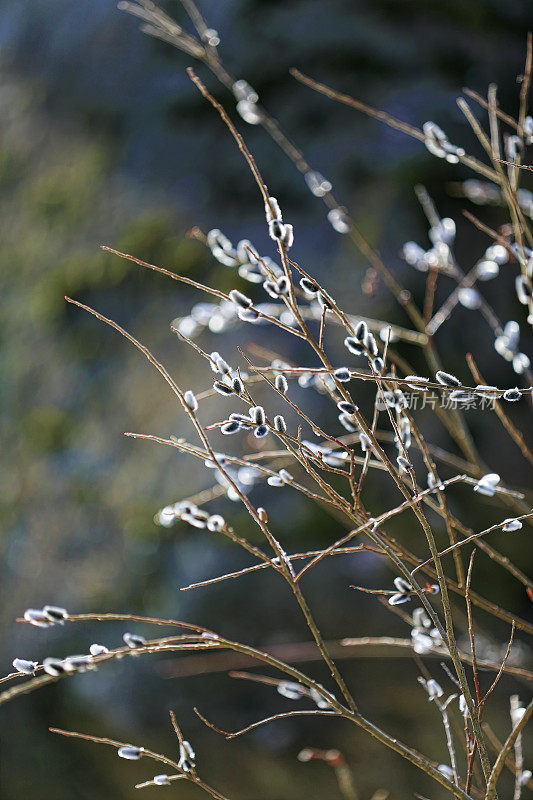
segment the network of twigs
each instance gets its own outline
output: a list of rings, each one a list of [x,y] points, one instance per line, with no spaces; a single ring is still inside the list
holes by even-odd
[[[251,87],[229,75],[218,52],[219,38],[191,0],[181,0],[197,32],[189,33],[149,0],[120,3],[118,7],[142,19],[142,29],[201,61],[238,100],[238,111],[246,122],[262,125],[305,177],[311,191],[324,202],[334,229],[349,236],[406,312],[412,330],[346,313],[333,293],[288,256],[293,236],[236,126],[190,67],[188,76],[219,115],[242,152],[260,192],[280,264],[262,258],[248,242],[240,252],[240,264],[254,269],[276,303],[256,303],[236,289],[228,294],[111,248],[104,249],[211,296],[245,324],[272,325],[306,345],[318,366],[308,367],[284,362],[282,356],[269,354],[266,365],[256,363],[241,349],[243,367],[235,371],[217,354],[205,352],[176,321],[173,330],[217,373],[214,387],[198,393],[181,386],[143,344],[112,320],[80,302],[66,298],[120,333],[147,358],[165,380],[196,432],[198,443],[134,432],[125,435],[162,444],[207,463],[219,476],[218,484],[158,513],[162,525],[178,519],[228,538],[254,557],[249,567],[190,585],[185,590],[233,579],[250,572],[269,568],[287,583],[307,623],[316,649],[330,671],[331,685],[327,689],[274,651],[262,651],[187,621],[115,614],[72,614],[55,607],[27,611],[24,621],[43,627],[58,623],[82,623],[87,620],[140,622],[170,629],[171,634],[149,640],[125,633],[125,646],[110,650],[94,644],[89,654],[38,663],[15,660],[16,671],[1,680],[14,683],[0,693],[0,704],[76,672],[92,670],[127,654],[237,652],[247,665],[254,662],[270,667],[280,678],[239,672],[235,676],[273,685],[290,700],[307,699],[313,707],[270,716],[235,732],[222,731],[202,716],[207,725],[231,739],[278,718],[306,715],[337,717],[355,725],[417,767],[456,798],[497,798],[497,783],[504,768],[515,774],[514,800],[532,780],[523,763],[521,735],[533,711],[511,696],[511,729],[505,742],[499,742],[484,719],[485,705],[504,675],[512,675],[527,683],[533,679],[533,672],[511,658],[515,631],[531,636],[533,624],[470,589],[476,548],[517,579],[533,599],[533,581],[487,540],[494,530],[517,530],[530,523],[533,512],[521,492],[501,484],[482,462],[460,408],[474,398],[490,400],[490,409],[528,462],[533,464],[533,452],[505,409],[508,401],[530,402],[532,377],[527,359],[476,286],[481,273],[478,265],[465,275],[453,257],[452,240],[442,235],[443,223],[424,189],[417,190],[433,232],[441,231],[441,256],[427,266],[425,305],[421,311],[334,196],[331,184],[319,175],[261,105]],[[487,99],[466,89],[466,94],[488,112],[489,132],[485,133],[464,97],[457,103],[489,158],[486,164],[451,144],[437,126],[418,129],[294,71],[297,80],[422,142],[433,154],[468,166],[479,176],[478,201],[505,203],[511,222],[496,232],[469,214],[504,259],[518,265],[519,298],[532,316],[532,235],[523,191],[518,185],[525,143],[533,139],[533,120],[526,115],[533,57],[530,36],[516,120],[498,108],[495,86],[489,88]],[[385,655],[393,650],[444,658],[455,693],[446,698],[419,658],[421,681],[441,715],[448,762],[440,765],[364,717],[336,662],[342,657],[364,649]],[[368,637],[335,643],[324,640],[301,588],[302,578],[323,560],[364,550],[388,561],[397,575],[394,589],[372,590],[389,610],[400,615],[412,628],[411,638]],[[466,290],[514,367],[522,387],[488,387],[471,356],[468,361],[473,383],[468,387],[443,370],[432,336],[450,316]],[[264,509],[256,507],[239,478],[239,469],[253,469],[254,480],[291,488],[330,511],[348,531],[323,549],[287,554]],[[220,800],[224,797],[198,777],[193,753],[171,713],[180,748],[179,762],[141,747],[86,734],[51,729],[55,732],[113,746],[126,758],[148,758],[161,763],[169,772],[140,784],[138,788],[187,779]],[[469,484],[480,499],[493,494],[508,516],[484,530],[474,531],[452,513],[447,496],[455,483]],[[427,442],[404,395],[409,388],[420,398],[435,391],[448,402],[431,407],[458,447],[455,454]],[[291,396],[292,380],[322,392],[338,407],[345,434],[331,434]],[[507,624],[511,630],[500,663],[477,653],[473,614],[476,608]],[[233,529],[223,518],[202,508],[228,492],[243,505],[264,538],[261,547]],[[209,439],[211,430],[275,436],[278,446],[237,456],[218,453]],[[386,531],[386,522],[401,514],[412,514],[428,546],[424,556],[416,555]],[[376,511],[366,506],[364,488],[374,469],[387,473],[401,500],[391,507]],[[217,391],[239,404],[230,419],[205,424],[198,405]],[[253,395],[257,387],[266,387],[301,420],[297,430],[290,432],[282,415],[271,418]],[[301,758],[321,758],[337,768],[340,790],[350,799],[357,795],[341,754],[304,751]],[[415,375],[400,350],[404,340],[417,345],[425,357],[430,378]],[[216,230],[207,236],[196,230],[195,235],[225,259],[238,259],[230,243]],[[369,415],[358,407],[351,387],[359,381],[372,383],[376,399]],[[455,610],[459,601],[466,603],[469,653],[457,646]],[[351,362],[356,352],[365,360],[365,367],[338,366],[334,341],[343,334]],[[434,309],[436,283],[443,273],[455,286],[442,308]],[[428,509],[443,520],[450,543],[439,548],[427,516]],[[491,687],[482,694],[478,674],[480,667],[495,673]],[[419,607],[410,615],[397,606],[414,599]],[[512,129],[502,158],[502,124]],[[306,427],[316,436],[316,444],[302,438]],[[442,558],[452,553],[453,568],[445,570]],[[454,470],[452,477],[440,479],[442,466]],[[388,426],[388,432],[377,429],[380,413]],[[429,478],[427,488],[420,478],[422,468]],[[409,450],[416,451],[416,470]],[[379,345],[371,331],[380,331]],[[298,470],[297,479],[286,468]]]

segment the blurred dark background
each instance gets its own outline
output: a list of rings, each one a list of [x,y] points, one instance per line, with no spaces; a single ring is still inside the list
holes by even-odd
[[[257,189],[228,132],[185,75],[192,58],[139,32],[137,21],[117,11],[111,0],[0,2],[1,381],[0,511],[3,555],[1,624],[3,675],[15,656],[34,659],[85,651],[92,640],[115,646],[127,626],[116,623],[39,631],[12,622],[27,607],[56,602],[72,611],[125,611],[189,619],[261,647],[310,638],[287,592],[267,573],[184,594],[178,587],[249,564],[247,556],[214,536],[179,525],[166,531],[152,522],[156,510],[209,485],[209,474],[161,446],[124,439],[123,431],[191,435],[180,410],[155,371],[117,335],[63,301],[65,293],[90,304],[127,327],[193,387],[208,388],[210,375],[170,332],[169,323],[203,297],[98,249],[102,242],[209,284],[247,288],[186,233],[193,226],[222,229],[233,241],[246,237],[272,256]],[[232,74],[247,79],[314,167],[327,176],[365,234],[419,302],[423,281],[399,259],[400,246],[411,238],[428,247],[426,223],[413,192],[416,182],[427,186],[442,213],[457,219],[459,260],[468,270],[490,242],[460,215],[468,201],[454,197],[449,184],[472,175],[435,159],[419,144],[310,91],[288,75],[292,66],[416,125],[433,118],[454,142],[480,153],[454,101],[464,85],[484,94],[490,81],[498,83],[501,108],[515,114],[531,8],[518,0],[448,0],[299,0],[292,3],[255,0],[204,0],[199,6],[221,37],[221,56]],[[330,721],[289,720],[229,743],[204,728],[191,711],[194,705],[224,727],[235,728],[289,706],[269,688],[232,680],[224,673],[170,680],[163,659],[118,662],[94,674],[74,677],[2,708],[2,798],[131,798],[135,782],[153,775],[150,764],[121,762],[112,750],[51,736],[49,724],[129,741],[171,754],[176,749],[167,714],[171,706],[197,750],[202,777],[233,798],[339,797],[333,774],[325,765],[299,763],[295,758],[301,746],[341,747],[353,769],[362,799],[385,786],[398,798],[436,790],[426,780],[361,733]],[[341,296],[346,309],[407,325],[408,321],[381,283],[372,298],[360,290],[368,265],[344,237],[336,235],[298,173],[261,129],[245,125],[234,113],[233,99],[200,64],[197,71],[237,120],[270,188],[295,228],[294,258]],[[418,667],[408,659],[344,661],[342,667],[366,715],[441,762],[446,760],[441,722],[417,683]],[[408,627],[369,598],[352,592],[350,584],[389,585],[393,575],[381,561],[356,555],[322,564],[303,586],[326,638],[381,634],[409,635]],[[448,369],[467,380],[464,352],[472,351],[489,383],[514,387],[517,379],[508,364],[494,354],[491,332],[475,313],[460,307],[436,339]],[[288,491],[257,489],[253,500],[265,504],[288,552],[332,542],[343,530],[337,522]],[[487,466],[515,486],[528,487],[527,463],[487,413],[468,416]],[[523,588],[479,553],[473,583],[490,598],[524,616],[530,614]],[[470,491],[456,489],[452,508],[475,530],[502,519],[502,508],[491,502],[472,504]],[[502,320],[522,319],[510,278],[485,287]],[[265,344],[261,329],[246,329],[225,342],[205,334],[199,344],[236,362],[236,342]],[[526,569],[531,558],[523,534],[495,534],[492,540]],[[528,689],[506,678],[491,718],[500,738],[507,736],[507,694]],[[245,535],[256,536],[240,508],[224,499],[211,503]],[[479,613],[478,622],[488,641],[506,641],[509,630]],[[407,516],[389,528],[417,549],[422,547]],[[494,228],[507,221],[504,209],[472,209]],[[305,361],[297,348],[269,335],[268,346]],[[430,438],[452,448],[436,422],[424,418]],[[379,486],[369,483],[368,507],[383,510]],[[334,412],[313,394],[314,411],[334,421]],[[523,404],[511,410],[516,424],[528,427]],[[164,6],[189,28],[179,2]],[[416,349],[403,351],[419,370],[425,369]],[[430,664],[435,676],[453,690],[436,661]],[[315,677],[328,680],[321,666],[309,665]],[[206,414],[220,415],[219,405],[205,403]],[[179,784],[185,798],[195,792]]]

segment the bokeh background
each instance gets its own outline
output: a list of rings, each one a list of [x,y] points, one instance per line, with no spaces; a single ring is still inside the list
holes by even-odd
[[[286,591],[267,573],[184,594],[179,586],[249,564],[246,555],[213,536],[180,526],[165,531],[152,522],[157,509],[209,485],[206,472],[161,446],[124,439],[124,431],[190,434],[183,415],[155,371],[116,334],[64,302],[65,293],[93,305],[131,330],[163,360],[173,374],[206,389],[211,376],[169,330],[169,323],[201,299],[197,293],[98,250],[102,242],[199,280],[231,289],[236,277],[186,234],[191,227],[220,228],[234,241],[247,237],[265,254],[271,252],[257,190],[231,138],[184,73],[192,58],[140,33],[136,20],[118,11],[111,0],[0,2],[1,389],[0,511],[2,532],[1,670],[6,674],[14,656],[34,658],[85,651],[89,642],[117,643],[126,627],[115,624],[38,631],[12,622],[26,607],[55,602],[73,611],[127,611],[195,620],[258,646],[307,641],[308,634]],[[400,280],[421,300],[422,280],[400,260],[401,245],[411,238],[428,247],[426,225],[412,187],[424,183],[444,214],[457,219],[460,264],[470,267],[490,242],[460,215],[467,202],[454,196],[453,183],[470,175],[433,158],[421,145],[302,87],[288,73],[292,65],[416,125],[434,118],[456,142],[477,154],[479,149],[455,104],[463,85],[484,93],[490,81],[498,83],[501,108],[515,114],[531,8],[519,0],[451,0],[429,4],[418,0],[201,1],[201,9],[222,40],[221,54],[231,73],[247,79],[313,165],[331,179],[337,193]],[[122,762],[110,749],[54,738],[46,728],[53,725],[135,742],[171,754],[175,748],[167,713],[171,706],[197,750],[203,778],[234,798],[339,797],[332,771],[321,764],[300,764],[295,758],[301,746],[340,747],[353,769],[362,799],[384,786],[397,798],[436,790],[404,763],[355,730],[328,721],[288,720],[229,743],[205,729],[191,711],[194,705],[224,727],[236,728],[288,705],[269,688],[229,679],[225,671],[185,677],[171,677],[181,667],[174,659],[119,662],[95,674],[78,676],[1,709],[1,798],[131,798],[134,783],[152,774],[150,765]],[[345,238],[334,233],[299,175],[262,130],[239,122],[266,180],[296,230],[294,256],[333,291],[342,291],[344,308],[404,324],[408,321],[380,283],[372,297],[361,290],[368,265]],[[417,747],[445,761],[444,741],[436,713],[415,680],[419,669],[408,659],[343,661],[343,669],[366,714]],[[324,563],[304,586],[326,638],[372,634],[409,635],[407,626],[349,584],[388,585],[393,577],[385,564],[364,555]],[[474,313],[460,308],[437,339],[448,368],[466,379],[465,351],[473,352],[490,384],[513,386],[517,381],[509,366],[494,354],[490,331]],[[288,551],[329,543],[342,531],[337,522],[287,491],[256,489],[254,499],[266,506]],[[486,464],[516,486],[526,488],[531,476],[519,452],[486,413],[469,417]],[[530,613],[522,587],[479,555],[473,585],[523,616]],[[204,349],[219,349],[236,364],[236,342],[266,344],[296,359],[309,357],[263,329],[246,330],[223,343],[211,334],[200,339]],[[501,508],[490,502],[472,508],[471,493],[457,489],[453,506],[475,528],[501,519]],[[521,314],[510,279],[486,290],[504,322]],[[508,693],[528,689],[508,679],[493,707],[493,726],[505,737]],[[527,568],[530,555],[524,533],[492,540]],[[212,504],[245,535],[255,536],[239,507],[224,499]],[[488,641],[504,641],[509,631],[480,615],[478,622]],[[232,99],[200,64],[197,70],[235,117]],[[389,529],[418,547],[411,520],[405,518]],[[477,211],[494,228],[507,221],[503,208]],[[313,394],[312,409],[334,422],[334,412]],[[428,417],[425,430],[444,446],[450,442]],[[368,505],[381,510],[380,484],[368,489]],[[527,429],[526,409],[519,405],[512,419]],[[180,3],[166,3],[168,9],[187,25]],[[220,403],[205,403],[206,418],[220,414]],[[418,352],[406,347],[405,354],[422,370]],[[310,664],[314,676],[328,680],[319,664]],[[179,785],[183,797],[193,796],[195,790]],[[447,680],[435,661],[435,677]]]

